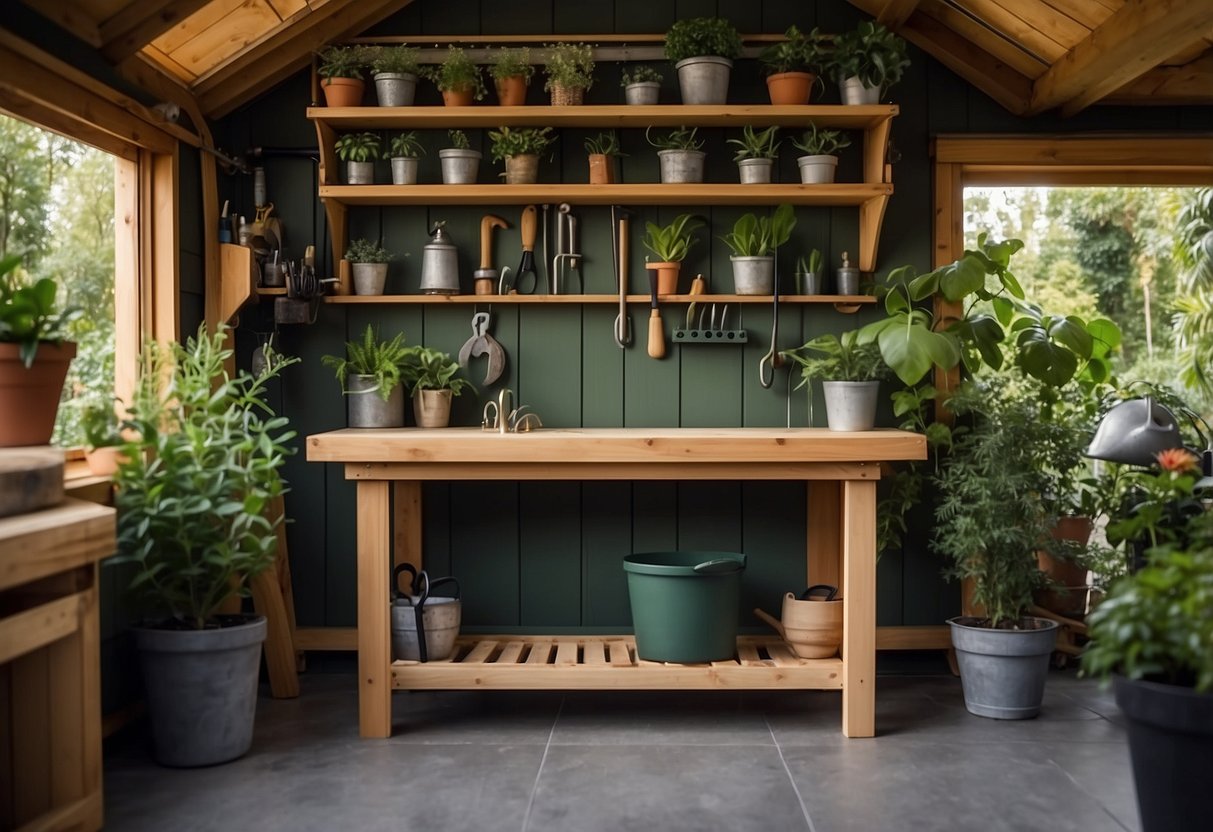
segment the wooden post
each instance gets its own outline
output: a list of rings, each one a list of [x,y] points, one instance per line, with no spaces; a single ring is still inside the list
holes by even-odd
[[[842,489],[844,598],[843,667],[844,680],[842,713],[843,733],[850,738],[874,736],[875,680],[876,568],[876,482],[872,480],[846,480]]]
[[[841,508],[841,485],[838,481],[822,480],[808,482],[807,531],[808,546],[806,586],[816,584],[827,584],[841,588],[842,556],[840,536],[842,520]]]
[[[360,736],[370,738],[385,738],[391,735],[391,695],[389,597],[389,580],[391,551],[389,482],[384,481],[359,481],[357,485],[358,642]]]

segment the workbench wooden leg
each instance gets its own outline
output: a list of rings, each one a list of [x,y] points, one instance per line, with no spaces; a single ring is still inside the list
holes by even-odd
[[[808,482],[807,529],[807,566],[806,585],[827,584],[839,587],[841,583],[841,485],[839,481],[821,480]]]
[[[876,482],[868,480],[849,480],[844,482],[842,492],[842,530],[844,619],[843,648],[843,687],[842,726],[844,735],[853,738],[874,736],[875,685],[876,513]]]
[[[298,659],[294,644],[295,620],[285,528],[285,511],[283,498],[279,496],[272,500],[267,511],[271,519],[284,518],[276,529],[277,548],[274,562],[268,568],[251,579],[250,586],[255,611],[267,618],[267,636],[263,646],[272,697],[280,699],[298,697],[300,693],[298,674]]]
[[[389,483],[385,481],[358,481],[357,486],[357,577],[359,694],[360,736],[370,738],[385,738],[391,735],[391,693],[389,598],[391,546]]]
[[[393,482],[393,508],[395,516],[393,540],[394,545],[393,564],[408,563],[419,571],[423,568],[422,547],[422,510],[421,483],[417,481],[398,480]]]

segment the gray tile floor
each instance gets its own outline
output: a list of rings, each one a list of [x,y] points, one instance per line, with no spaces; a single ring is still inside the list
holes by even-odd
[[[966,714],[958,680],[945,676],[883,676],[878,680],[877,739],[848,741],[839,734],[840,695],[826,692],[796,693],[466,692],[398,694],[394,699],[395,736],[389,740],[358,740],[354,676],[346,674],[308,674],[297,701],[260,700],[254,749],[240,761],[208,769],[181,771],[160,768],[151,763],[140,735],[119,736],[108,742],[105,770],[107,830],[260,830],[376,832],[380,830],[518,830],[574,832],[585,830],[761,830],[831,832],[838,830],[976,830],[1101,832],[1138,829],[1124,729],[1110,693],[1070,673],[1052,672],[1040,718],[1008,724]]]

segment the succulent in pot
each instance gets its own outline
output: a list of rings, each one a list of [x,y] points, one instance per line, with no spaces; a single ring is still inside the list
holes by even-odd
[[[410,349],[404,361],[404,377],[413,389],[414,413],[418,427],[435,428],[449,426],[452,398],[461,394],[466,389],[476,390],[472,382],[455,376],[461,367],[449,354],[439,350],[421,346]]]
[[[672,222],[662,227],[652,222],[647,222],[643,244],[658,260],[654,262],[646,262],[646,268],[657,272],[657,290],[659,295],[676,294],[679,273],[681,264],[697,241],[693,233],[704,225],[697,217],[689,214],[680,214]]]
[[[625,92],[625,103],[629,105],[656,105],[659,101],[660,85],[664,77],[654,68],[646,65],[641,65],[630,70],[626,69],[622,72],[621,84]]]
[[[731,232],[719,238],[731,249],[736,294],[748,295],[772,294],[774,290],[774,256],[777,248],[788,241],[796,224],[793,206],[785,203],[779,205],[771,216],[758,216],[752,213],[745,214],[737,220]]]
[[[670,131],[667,135],[654,138],[651,134],[651,127],[646,129],[645,137],[650,144],[658,149],[661,183],[703,183],[706,154],[702,151],[703,141],[697,138],[697,128],[688,128],[684,126]]]
[[[740,180],[743,184],[769,184],[780,141],[777,137],[779,127],[773,125],[758,133],[751,125],[746,125],[743,129],[741,137],[727,140],[728,144],[736,145],[739,149],[734,158],[738,164]]]
[[[444,60],[436,66],[423,67],[420,73],[435,84],[442,94],[446,106],[469,106],[484,97],[486,91],[480,68],[467,55],[463,49],[451,45]]]
[[[796,349],[784,351],[780,354],[800,366],[802,378],[797,388],[804,387],[808,390],[811,414],[812,381],[821,380],[828,428],[837,431],[865,431],[874,428],[880,381],[891,374],[875,343],[859,343],[857,331],[848,331],[839,336],[828,333],[815,337]]]
[[[389,340],[380,339],[369,323],[359,341],[346,342],[346,356],[327,355],[322,357],[322,364],[333,369],[344,394],[348,396],[349,408],[348,425],[353,428],[388,428],[403,427],[405,423],[404,394],[403,390],[404,366],[411,349],[405,346],[405,335],[401,331]]]
[[[825,293],[825,277],[823,269],[823,255],[819,249],[814,248],[805,256],[798,258],[795,274],[796,285],[795,290],[797,294],[817,295]]]
[[[806,154],[798,158],[798,165],[802,184],[828,184],[834,182],[838,163],[837,152],[851,144],[849,136],[842,131],[827,129],[819,129],[816,124],[811,124],[800,140],[792,139],[792,145]]]
[[[505,161],[506,170],[504,175],[507,184],[533,184],[537,181],[539,156],[550,146],[554,139],[550,134],[552,128],[516,128],[502,127],[495,131],[490,131],[489,136],[492,142],[491,153],[493,161]]]
[[[500,106],[521,106],[525,104],[527,90],[534,73],[534,67],[531,62],[529,48],[502,48],[495,53],[490,68],[490,74],[493,79]]]
[[[591,47],[583,43],[561,43],[557,44],[546,44],[549,54],[545,67],[546,80],[543,88],[551,93],[551,104],[555,106],[580,105],[584,100],[584,93],[592,87],[595,64]]]
[[[882,25],[871,21],[861,21],[853,31],[842,33],[836,37],[828,66],[840,83],[842,102],[849,105],[878,104],[883,94],[894,84],[898,82],[909,63],[905,42]]]
[[[362,76],[366,56],[364,47],[329,46],[317,53],[318,64],[317,73],[321,79],[321,88],[324,93],[327,107],[343,107],[360,106],[365,86]]]
[[[771,45],[760,53],[759,60],[767,77],[766,81],[772,105],[803,105],[809,102],[813,86],[819,79],[828,51],[824,36],[815,28],[806,35],[795,24],[785,31],[785,41]]]
[[[439,150],[439,155],[443,184],[473,184],[477,181],[479,166],[482,156],[481,152],[470,148],[470,142],[465,132],[458,129],[447,130],[452,147]]]
[[[394,134],[389,141],[389,155],[391,166],[393,184],[399,185],[416,184],[418,179],[419,157],[425,152],[415,131]]]
[[[717,105],[726,103],[732,63],[741,53],[741,39],[736,29],[729,21],[722,18],[693,18],[678,21],[666,32],[665,56],[674,63],[678,74],[682,104]]]
[[[378,244],[363,238],[351,240],[344,259],[350,263],[353,281],[354,295],[383,295],[389,262],[394,256]]]
[[[352,185],[374,183],[374,160],[380,159],[382,142],[378,134],[371,132],[360,132],[342,135],[335,141],[335,149],[339,158],[346,162],[347,182]]]
[[[377,99],[380,106],[395,107],[413,105],[419,70],[419,52],[418,48],[402,45],[372,47],[369,53]]]
[[[589,184],[610,184],[617,181],[615,166],[615,159],[622,155],[617,135],[612,129],[586,139],[584,145],[588,156],[589,174]]]

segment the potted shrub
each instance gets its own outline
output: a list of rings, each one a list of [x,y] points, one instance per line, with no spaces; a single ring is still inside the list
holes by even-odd
[[[266,516],[269,504],[287,490],[279,473],[294,435],[284,417],[275,415],[266,400],[266,383],[294,360],[277,358],[259,377],[242,370],[232,378],[223,367],[233,353],[224,347],[228,334],[223,326],[211,335],[203,325],[185,345],[148,343],[142,355],[139,376],[124,426],[130,435],[116,477],[118,562],[132,565],[130,589],[145,612],[144,622],[133,630],[143,669],[145,695],[158,763],[170,766],[206,766],[234,759],[247,752],[252,742],[261,649],[267,630],[264,616],[220,615],[221,606],[234,593],[247,596],[250,579],[274,563],[277,543],[276,528],[283,518]]]
[[[905,42],[882,25],[871,21],[861,21],[855,30],[837,35],[829,64],[840,84],[842,103],[852,105],[877,104],[890,87],[900,80],[905,69],[909,64]]]
[[[880,381],[890,373],[875,343],[858,343],[858,331],[848,331],[839,336],[826,333],[810,340],[797,349],[781,352],[783,356],[800,365],[802,377],[800,385],[808,388],[811,402],[813,380],[821,379],[826,411],[828,429],[836,431],[864,431],[874,429]]]
[[[545,67],[546,79],[544,89],[550,92],[552,106],[579,105],[583,103],[585,92],[592,86],[595,64],[591,47],[585,43],[546,44],[549,54]]]
[[[418,179],[419,157],[425,152],[414,130],[393,135],[389,142],[389,153],[393,184],[400,185],[416,184]]]
[[[771,105],[803,105],[809,102],[813,86],[819,76],[827,51],[824,38],[815,27],[807,36],[794,25],[785,30],[786,40],[769,46],[760,53],[759,59],[765,73]]]
[[[652,222],[647,222],[643,245],[657,258],[657,262],[646,262],[646,269],[657,271],[659,296],[677,293],[677,284],[681,263],[686,257],[696,241],[692,234],[704,224],[690,214],[680,214],[669,225],[659,226]]]
[[[474,100],[481,100],[486,93],[480,69],[466,54],[463,49],[450,45],[447,55],[440,65],[422,68],[422,73],[436,85],[442,94],[446,106],[471,106]]]
[[[376,47],[371,50],[371,63],[378,104],[385,107],[411,106],[414,102],[419,66],[418,60],[419,52],[416,48],[403,45]]]
[[[0,447],[48,444],[51,440],[62,391],[69,366],[76,353],[76,343],[65,341],[68,323],[81,314],[79,310],[58,310],[56,304],[57,284],[49,278],[43,278],[30,285],[17,272],[22,257],[13,254],[0,261]]]
[[[377,244],[362,238],[352,240],[343,258],[351,264],[354,295],[383,295],[389,263],[393,255]]]
[[[629,105],[656,105],[659,101],[660,85],[663,77],[654,67],[642,65],[629,70],[625,69],[622,74],[621,84],[625,92],[625,103]]]
[[[550,134],[552,128],[516,128],[502,127],[495,131],[489,131],[492,158],[495,162],[505,159],[505,184],[533,184],[537,181],[539,156],[555,140]]]
[[[530,49],[524,48],[502,48],[496,52],[490,69],[500,106],[521,106],[525,104],[528,85],[534,74],[534,68],[530,60]]]
[[[584,145],[588,155],[589,175],[589,184],[611,184],[617,182],[616,171],[616,158],[622,154],[615,130],[602,132],[597,137],[587,137]]]
[[[464,131],[457,129],[448,130],[451,147],[438,150],[443,184],[476,184],[479,166],[482,157],[481,152],[470,148],[468,137]]]
[[[403,427],[405,423],[404,394],[403,390],[404,368],[410,349],[404,345],[404,333],[397,333],[392,339],[385,341],[378,338],[369,323],[360,342],[346,342],[346,356],[325,355],[321,362],[334,370],[343,393],[349,397],[348,425],[352,428],[392,428]]]
[[[745,125],[740,139],[728,139],[727,143],[737,145],[739,149],[734,158],[738,164],[740,181],[744,184],[770,184],[775,160],[778,154],[779,141],[776,137],[778,132],[778,126],[771,126],[764,130],[756,133],[751,125]]]
[[[340,160],[346,161],[347,184],[354,185],[374,184],[374,160],[380,159],[381,140],[378,134],[371,132],[360,132],[342,135],[335,141],[335,150]]]
[[[703,183],[706,153],[702,151],[703,141],[696,138],[697,128],[680,127],[663,137],[653,138],[650,134],[651,128],[646,129],[646,140],[658,150],[660,169],[660,179],[662,183]]]
[[[771,217],[758,217],[752,213],[745,214],[737,220],[731,232],[721,238],[731,250],[736,294],[751,295],[772,294],[774,289],[774,253],[777,248],[787,242],[796,223],[794,211],[791,205],[786,203],[778,206]]]
[[[329,46],[319,52],[317,73],[321,78],[321,87],[325,97],[326,105],[330,107],[353,107],[361,104],[365,84],[361,76],[364,63],[364,50],[360,47],[351,47]]]
[[[819,295],[825,293],[825,277],[823,269],[823,259],[822,252],[814,247],[807,256],[802,256],[798,259],[795,274],[796,294]]]
[[[425,347],[411,348],[404,362],[405,380],[412,386],[414,413],[418,427],[431,428],[448,427],[452,397],[462,394],[464,389],[476,389],[467,379],[454,377],[461,367],[450,355],[442,351]]]
[[[693,18],[678,21],[666,32],[665,53],[668,60],[674,62],[678,75],[682,104],[715,105],[726,104],[732,63],[741,54],[741,40],[737,31],[728,20],[720,18]]]
[[[84,435],[85,445],[84,450],[86,463],[92,476],[112,477],[117,470],[121,457],[121,446],[126,442],[119,429],[119,421],[113,402],[89,401],[82,406],[80,423]]]
[[[818,129],[817,124],[811,124],[800,140],[793,139],[791,144],[806,154],[797,159],[802,184],[829,184],[834,182],[838,163],[837,152],[851,144],[849,136],[842,131],[827,129]]]

